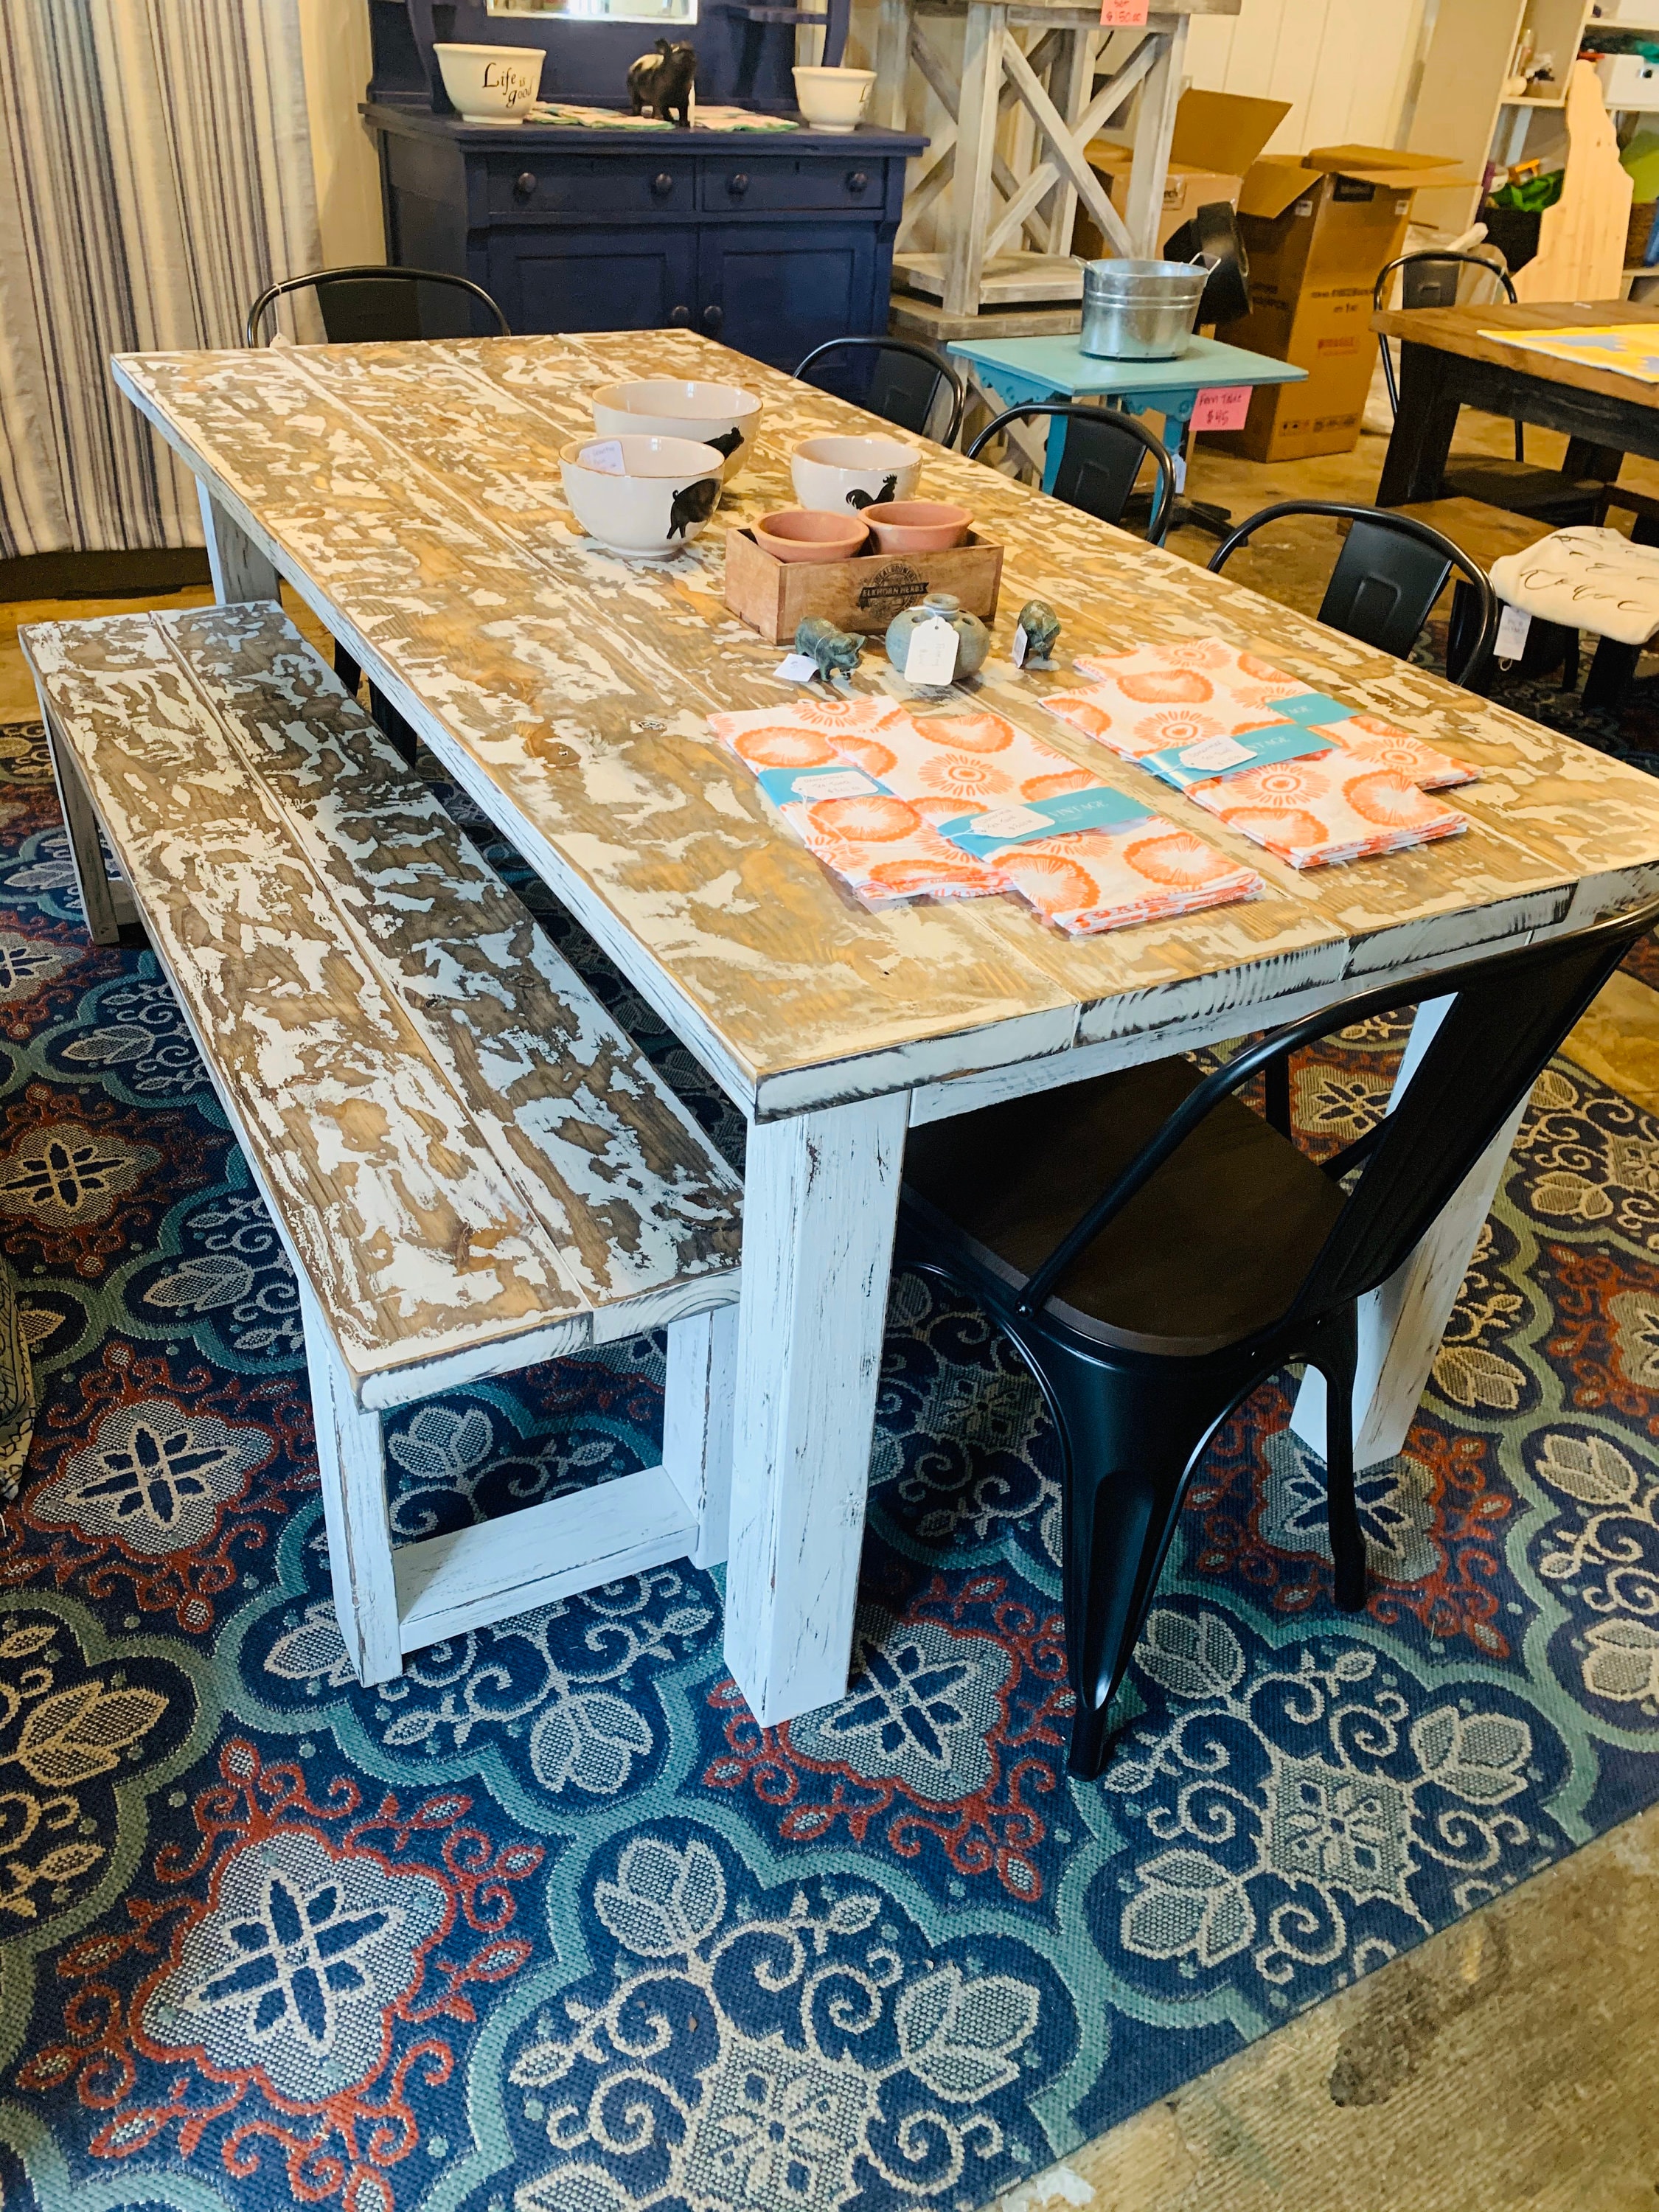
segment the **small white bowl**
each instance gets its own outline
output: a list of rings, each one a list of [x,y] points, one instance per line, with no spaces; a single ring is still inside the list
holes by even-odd
[[[490,45],[435,43],[433,49],[437,57],[445,89],[464,121],[477,124],[520,124],[538,96],[546,50]]]
[[[857,126],[875,79],[875,71],[839,68],[796,66],[793,70],[799,110],[813,131],[848,133]]]
[[[790,470],[797,500],[804,508],[839,512],[859,511],[870,505],[912,499],[920,474],[922,457],[918,448],[896,440],[880,437],[822,436],[804,441],[794,448]]]
[[[592,392],[590,401],[596,429],[605,437],[631,434],[689,440],[713,446],[723,459],[723,481],[730,482],[746,464],[763,409],[759,397],[741,387],[715,383],[658,379],[609,385]]]
[[[591,437],[570,441],[560,449],[563,492],[584,531],[611,551],[632,557],[665,559],[679,552],[708,525],[719,502],[724,457],[711,446],[684,438],[628,434],[604,440]],[[612,459],[620,448],[622,471],[593,465],[609,449]]]

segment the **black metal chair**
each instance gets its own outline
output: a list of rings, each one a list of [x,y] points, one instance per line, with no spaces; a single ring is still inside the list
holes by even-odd
[[[1443,477],[1445,495],[1467,497],[1560,527],[1596,521],[1603,488],[1598,481],[1579,479],[1526,462],[1523,422],[1515,420],[1513,461],[1484,454],[1449,459]],[[1474,252],[1425,250],[1397,258],[1384,267],[1373,288],[1373,309],[1382,308],[1393,275],[1401,271],[1401,306],[1407,310],[1456,305],[1462,267],[1474,266],[1494,278],[1510,304],[1516,303],[1516,291],[1507,272],[1494,261]],[[1399,392],[1388,337],[1380,333],[1378,342],[1392,414],[1399,415]]]
[[[937,442],[953,447],[960,430],[967,395],[963,378],[946,358],[932,349],[911,340],[884,336],[834,338],[811,349],[793,371],[796,377],[856,400],[867,410],[915,435],[929,435],[927,426],[945,391],[951,396],[948,422]],[[870,357],[868,380],[856,389],[841,390],[857,382],[854,371],[830,384],[808,378],[808,371],[836,355],[847,352]]]
[[[1163,544],[1176,495],[1173,466],[1166,447],[1136,417],[1121,410],[1074,403],[1054,402],[1014,406],[996,416],[968,447],[966,459],[976,460],[989,443],[1012,422],[1040,416],[1065,422],[1065,442],[1052,489],[1053,495],[1109,524],[1121,524],[1143,462],[1150,456],[1158,471],[1145,535],[1150,544]]]
[[[1206,1079],[1184,1059],[1164,1060],[922,1126],[908,1138],[900,1260],[968,1287],[1008,1334],[1041,1386],[1063,1445],[1063,1584],[1069,1672],[1078,1703],[1068,1764],[1084,1778],[1099,1774],[1111,1744],[1109,1711],[1150,1607],[1191,1476],[1222,1422],[1288,1359],[1305,1359],[1327,1382],[1328,1525],[1337,1606],[1357,1612],[1366,1601],[1366,1559],[1353,1488],[1352,1398],[1358,1350],[1357,1302],[1402,1266],[1629,948],[1659,921],[1659,900],[1638,910],[1408,985],[1395,982],[1272,1032]],[[1392,1112],[1333,1158],[1316,1165],[1290,1138],[1236,1096],[1247,1080],[1329,1033],[1428,994],[1451,1001]]]
[[[1258,529],[1281,518],[1306,514],[1345,520],[1351,526],[1328,585],[1317,619],[1345,634],[1401,658],[1409,653],[1454,568],[1459,575],[1449,632],[1447,659],[1449,678],[1465,688],[1479,690],[1486,679],[1498,620],[1498,603],[1486,574],[1450,538],[1415,518],[1382,509],[1331,501],[1291,501],[1272,505],[1243,521],[1218,548],[1207,566],[1216,573]]]
[[[269,286],[251,306],[245,320],[244,342],[251,349],[268,342],[275,329],[275,310],[283,296],[313,289],[330,343],[415,341],[472,335],[484,316],[493,322],[495,336],[512,335],[507,318],[491,295],[470,280],[449,273],[392,265],[366,264],[312,271]],[[416,737],[404,719],[371,684],[371,709],[376,722],[406,759],[414,760]],[[357,694],[362,668],[344,645],[335,641],[334,670],[349,692]],[[271,330],[262,338],[259,329],[268,317]],[[422,291],[437,287],[435,296]]]
[[[244,343],[252,349],[269,341],[258,334],[263,319],[270,317],[283,297],[306,289],[314,290],[328,341],[332,343],[410,341],[478,335],[511,336],[510,325],[499,306],[480,285],[453,273],[392,265],[367,264],[310,271],[270,286],[255,301],[245,319]],[[494,329],[480,330],[479,324],[487,319]]]

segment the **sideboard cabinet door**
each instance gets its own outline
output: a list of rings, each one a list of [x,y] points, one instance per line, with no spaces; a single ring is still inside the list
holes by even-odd
[[[884,327],[886,301],[878,297],[878,257],[875,234],[871,225],[818,222],[709,228],[702,233],[699,328],[729,346],[789,372],[815,346],[828,338]]]
[[[515,333],[532,334],[663,327],[678,322],[693,327],[698,300],[696,236],[690,228],[566,228],[555,223],[543,228],[494,230],[489,236],[488,289],[501,304]]]

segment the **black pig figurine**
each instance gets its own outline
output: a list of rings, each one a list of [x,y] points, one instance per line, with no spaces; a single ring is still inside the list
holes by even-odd
[[[696,69],[696,51],[690,43],[657,40],[654,52],[640,57],[629,68],[627,82],[634,114],[650,113],[659,120],[671,118],[681,127],[690,127],[690,99]]]

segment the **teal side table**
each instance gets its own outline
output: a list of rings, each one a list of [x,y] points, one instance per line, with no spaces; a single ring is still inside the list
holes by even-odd
[[[1307,372],[1299,367],[1204,337],[1194,337],[1186,354],[1167,361],[1113,361],[1085,355],[1075,334],[995,341],[957,340],[946,349],[972,365],[981,380],[1006,407],[1094,397],[1105,397],[1133,413],[1158,412],[1164,417],[1164,438],[1175,463],[1177,489],[1184,489],[1186,431],[1200,392],[1212,387],[1274,385],[1304,380]],[[1063,435],[1048,438],[1042,489],[1051,491],[1064,450]]]

